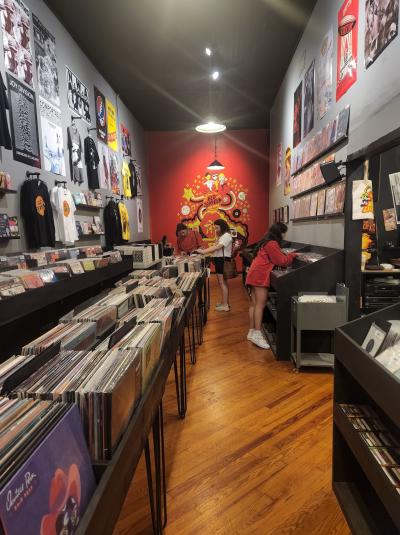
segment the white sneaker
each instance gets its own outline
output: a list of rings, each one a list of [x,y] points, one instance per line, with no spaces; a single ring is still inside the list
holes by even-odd
[[[256,329],[249,329],[247,336],[247,340],[252,341],[252,338],[254,334],[255,330]]]
[[[270,349],[270,345],[268,344],[261,331],[254,331],[251,339],[252,343],[259,347],[263,349]]]
[[[229,305],[217,304],[215,308],[216,311],[230,311],[230,307]]]

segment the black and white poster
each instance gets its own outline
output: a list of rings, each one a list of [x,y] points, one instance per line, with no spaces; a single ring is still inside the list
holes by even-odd
[[[315,61],[313,61],[307,71],[305,75],[304,84],[304,119],[303,117],[304,131],[303,138],[305,138],[311,131],[314,127],[314,110],[315,76]]]
[[[59,82],[56,55],[56,44],[54,36],[47,30],[36,16],[32,13],[33,23],[34,46],[39,96],[44,98],[58,108],[60,107]]]
[[[88,89],[76,76],[68,67],[66,67],[67,89],[67,95],[69,108],[77,115],[79,116],[89,124],[91,123],[90,110],[89,93]]]
[[[64,148],[62,131],[61,116],[61,111],[43,98],[39,97],[39,102],[41,126],[42,144],[42,149],[44,161],[44,169],[58,175],[65,175],[65,169]]]
[[[107,129],[106,106],[106,101],[104,96],[95,86],[94,88],[95,101],[96,121],[97,135],[98,139],[107,144]]]
[[[142,200],[139,198],[136,199],[137,217],[137,229],[138,233],[143,233],[143,207]]]
[[[3,44],[6,69],[16,76],[20,80],[33,87],[33,71],[30,28],[31,30],[30,16],[30,12],[27,6],[20,0],[0,0],[1,25],[3,30]]]
[[[14,160],[39,168],[41,167],[38,133],[37,114],[35,96],[34,92],[8,73],[7,74],[7,79],[10,107],[10,118],[12,139],[13,151]]]
[[[366,0],[365,7],[366,12],[365,37],[365,64],[366,68],[370,67],[382,52],[393,40],[398,34],[399,8],[399,0]]]

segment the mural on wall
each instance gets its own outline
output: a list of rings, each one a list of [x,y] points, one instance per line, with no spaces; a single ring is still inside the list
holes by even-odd
[[[248,199],[248,188],[244,187],[236,178],[227,176],[223,173],[212,173],[208,172],[203,175],[198,175],[192,184],[188,183],[184,187],[178,215],[179,221],[185,224],[190,228],[198,231],[206,242],[214,242],[216,238],[213,222],[217,219],[222,218],[228,223],[229,227],[235,231],[239,239],[248,240],[248,223],[250,219],[250,205]]]
[[[297,88],[294,94],[294,105],[293,128],[293,148],[297,147],[297,145],[301,142],[302,122],[302,81]]]
[[[304,82],[304,122],[304,138],[309,134],[314,127],[314,100],[315,70],[315,61],[313,60],[305,75]]]
[[[350,88],[357,81],[357,50],[358,28],[358,20],[359,4],[358,0],[345,0],[338,13],[338,37],[337,70],[337,77],[336,100],[338,101]]]
[[[291,191],[291,149],[289,146],[286,150],[285,154],[284,179],[284,196],[286,196],[290,195]]]
[[[366,21],[365,28],[365,64],[366,68],[372,65],[377,58],[398,34],[399,6],[399,0],[366,0],[365,5],[365,17]]]
[[[317,65],[317,99],[318,115],[321,120],[331,107],[333,92],[333,28],[326,35],[319,50]]]

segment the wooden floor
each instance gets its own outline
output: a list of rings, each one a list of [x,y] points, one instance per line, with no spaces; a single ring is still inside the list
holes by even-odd
[[[166,441],[168,505],[168,522],[166,535],[304,534],[350,534],[349,530],[331,490],[332,375],[324,373],[294,373],[290,364],[276,362],[270,352],[258,349],[246,340],[247,328],[247,297],[239,279],[231,281],[231,313],[211,312],[205,334],[205,341],[198,352],[198,363],[188,368],[188,412],[185,421],[178,420],[174,384],[170,376],[164,400]],[[143,535],[152,533],[148,502],[144,463],[142,459],[130,489],[114,535]],[[219,297],[212,279],[212,304]]]

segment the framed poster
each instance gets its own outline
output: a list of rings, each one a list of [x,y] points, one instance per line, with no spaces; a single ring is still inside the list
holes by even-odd
[[[99,166],[99,176],[100,188],[105,189],[111,191],[110,165],[109,158],[109,151],[108,146],[100,142],[98,144]]]
[[[54,106],[44,98],[39,97],[39,104],[41,125],[42,145],[44,164],[44,169],[55,174],[65,176],[65,168],[64,149],[61,118],[61,113],[59,109]]]
[[[15,160],[41,169],[36,103],[35,93],[25,85],[8,73],[7,78],[10,106],[10,117],[13,152],[14,161]]]
[[[107,141],[108,147],[112,150],[116,152],[118,151],[117,128],[117,119],[116,110],[113,104],[106,98],[106,105],[107,127]]]
[[[399,0],[365,0],[365,67],[369,68],[390,43],[393,41],[398,34],[399,10]]]
[[[90,108],[89,93],[88,89],[70,69],[66,66],[67,94],[68,104],[71,111],[81,117],[86,123],[91,124]]]
[[[106,100],[103,94],[94,86],[95,105],[96,115],[96,123],[97,135],[98,139],[104,143],[107,143],[107,132],[106,109]]]
[[[110,177],[111,191],[116,195],[121,195],[118,167],[118,158],[116,153],[109,149],[109,167]]]
[[[3,32],[3,44],[5,63],[5,68],[20,80],[32,87],[34,86],[33,75],[33,64],[31,44],[31,29],[30,12],[28,8],[22,0],[0,0],[0,4],[1,24]]]
[[[301,142],[302,122],[302,83],[301,81],[294,94],[294,106],[293,127],[293,147],[295,148]]]
[[[315,61],[313,60],[305,75],[304,82],[304,133],[303,137],[305,138],[311,131],[314,127],[314,104],[315,70]]]
[[[325,36],[318,53],[317,68],[317,106],[319,119],[322,119],[327,113],[331,106],[333,95],[333,28]]]
[[[125,125],[121,123],[121,134],[122,150],[123,156],[131,156],[132,154],[130,133],[128,129]]]
[[[143,206],[141,197],[136,199],[137,217],[137,225],[138,233],[143,233]]]
[[[54,37],[33,13],[32,15],[33,21],[34,47],[36,68],[38,83],[38,90],[39,96],[45,99],[58,108],[60,107],[59,81],[56,56],[56,43]]]
[[[357,57],[358,21],[359,5],[358,0],[345,0],[338,13],[337,73],[337,77],[336,100],[338,101],[350,88],[357,81]]]

